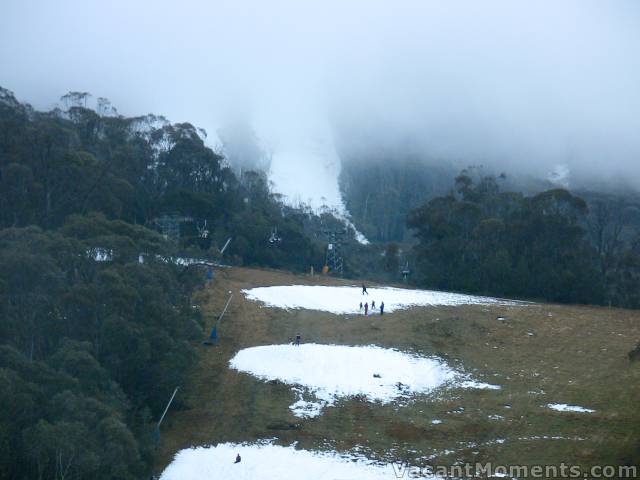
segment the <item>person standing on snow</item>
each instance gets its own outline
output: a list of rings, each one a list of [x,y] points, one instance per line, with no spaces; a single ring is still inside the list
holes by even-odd
[[[364,311],[365,317],[368,313],[368,303],[365,303],[364,306]]]
[[[301,334],[299,333],[297,333],[295,339],[295,345],[298,346],[300,345],[301,338]]]
[[[380,307],[380,315],[383,315],[384,313],[384,302],[381,302]]]
[[[363,307],[363,305],[361,301],[359,305],[359,310],[362,311]]]
[[[365,284],[363,282],[362,287],[362,295],[364,295],[366,293],[368,295],[367,289]]]
[[[375,300],[373,300],[371,304],[371,306],[372,312],[375,308]]]

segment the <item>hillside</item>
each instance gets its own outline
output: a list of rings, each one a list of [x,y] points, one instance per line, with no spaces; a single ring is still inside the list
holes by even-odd
[[[634,404],[639,392],[640,369],[626,357],[640,337],[640,314],[636,311],[595,307],[542,304],[433,306],[412,308],[379,316],[337,315],[321,311],[268,308],[245,298],[241,290],[258,286],[281,285],[347,285],[351,283],[324,277],[299,276],[277,271],[233,268],[220,270],[213,285],[199,293],[200,306],[209,328],[232,291],[232,305],[220,324],[218,346],[196,346],[200,362],[178,394],[179,408],[172,409],[162,428],[157,468],[160,473],[178,451],[192,446],[272,440],[275,444],[310,450],[332,450],[343,453],[357,451],[382,462],[403,460],[414,466],[422,463],[450,465],[455,462],[494,462],[523,465],[565,463],[579,465],[638,463],[638,416]],[[253,346],[290,343],[297,332],[301,332],[303,343],[383,346],[437,358],[472,375],[475,380],[495,385],[501,389],[467,389],[454,387],[416,396],[409,402],[373,403],[362,397],[342,398],[333,406],[325,407],[319,416],[305,419],[294,416],[289,407],[297,398],[291,387],[279,381],[263,381],[229,368],[229,361],[239,350]],[[568,404],[595,410],[591,413],[552,410],[549,404]],[[357,365],[343,365],[350,370]]]
[[[205,144],[205,132],[188,123],[172,123],[160,116],[124,117],[100,97],[96,109],[87,108],[88,93],[70,92],[61,98],[66,107],[39,112],[0,87],[0,380],[5,408],[0,418],[0,477],[140,478],[186,445],[273,438],[314,450],[359,451],[372,459],[386,460],[399,455],[416,463],[434,457],[446,463],[499,451],[514,459],[533,441],[554,460],[559,452],[577,460],[623,462],[635,459],[633,397],[636,371],[624,358],[638,340],[634,312],[586,307],[547,307],[542,304],[511,304],[451,294],[402,294],[413,309],[398,310],[399,298],[388,297],[385,318],[360,318],[358,289],[323,290],[318,298],[303,290],[286,291],[287,301],[306,308],[285,313],[246,301],[237,289],[247,286],[321,282],[343,284],[337,276],[394,283],[409,262],[407,285],[531,300],[637,307],[640,260],[636,199],[591,195],[588,201],[562,188],[531,195],[505,190],[503,180],[469,168],[456,177],[452,190],[421,205],[424,184],[447,190],[416,162],[404,174],[383,181],[392,168],[352,177],[356,201],[374,207],[378,242],[358,244],[354,230],[330,212],[288,207],[272,192],[264,174],[244,170],[236,177],[224,157]],[[317,370],[328,389],[314,392],[294,390],[279,376],[266,371],[266,384],[227,369],[235,354],[251,360],[245,370],[255,376],[251,362],[279,365],[287,378],[288,343],[299,330],[307,347],[294,351],[301,372]],[[231,313],[221,328],[221,347],[207,348],[200,345],[229,290],[236,291]],[[172,391],[182,385],[166,424],[160,450],[155,449],[153,430]],[[233,267],[219,272],[213,289],[200,290],[208,272],[187,264],[214,265],[222,261]],[[296,272],[320,271],[327,264],[333,277],[297,277],[273,271],[245,270],[241,266],[280,268]],[[593,409],[595,413],[555,413],[546,406],[558,403]],[[414,246],[385,241],[403,237],[410,228],[415,236]],[[289,408],[295,400],[296,409],[318,415],[297,421]],[[452,300],[427,307],[423,300],[440,296]],[[376,195],[367,195],[372,179],[381,184]],[[344,370],[351,363],[378,371]],[[265,352],[242,348],[266,344]],[[437,376],[420,375],[434,365]],[[398,391],[408,402],[399,409]],[[331,372],[348,375],[333,382]],[[322,306],[340,302],[340,310]]]

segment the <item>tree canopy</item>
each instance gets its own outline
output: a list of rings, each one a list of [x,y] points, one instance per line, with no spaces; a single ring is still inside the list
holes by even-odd
[[[414,250],[418,263],[418,283],[438,288],[573,303],[608,303],[637,308],[637,282],[634,286],[631,279],[639,278],[637,247],[640,236],[637,229],[629,229],[625,237],[622,233],[623,224],[616,223],[613,215],[607,216],[597,209],[610,208],[611,201],[589,207],[585,200],[564,189],[552,189],[530,196],[502,190],[498,180],[492,176],[473,176],[466,170],[455,179],[454,189],[447,195],[436,197],[411,212],[408,221],[418,242]]]

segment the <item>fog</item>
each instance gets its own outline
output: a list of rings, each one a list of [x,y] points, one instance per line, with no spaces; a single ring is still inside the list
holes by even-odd
[[[633,1],[428,1],[326,0],[322,2],[284,1],[135,1],[5,0],[0,18],[0,84],[38,108],[49,108],[68,90],[78,90],[109,98],[122,114],[164,113],[171,121],[188,121],[209,131],[209,144],[218,145],[217,130],[232,124],[249,125],[272,160],[272,179],[281,191],[304,200],[328,197],[330,205],[339,203],[335,178],[341,157],[365,159],[381,150],[400,158],[406,148],[433,161],[447,161],[462,165],[480,163],[511,172],[545,176],[559,165],[577,178],[624,179],[640,187],[640,3]]]

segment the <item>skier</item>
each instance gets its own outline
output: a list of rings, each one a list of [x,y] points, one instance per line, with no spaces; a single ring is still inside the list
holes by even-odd
[[[373,300],[371,304],[371,309],[374,310],[375,308],[375,300]]]
[[[299,333],[297,333],[295,339],[295,345],[298,346],[300,345],[301,338],[301,334]]]
[[[380,307],[380,315],[383,315],[384,313],[384,302],[381,302]]]
[[[241,457],[239,453],[237,455],[234,463],[236,464],[241,462]]]
[[[365,317],[368,313],[368,305],[367,301],[364,305],[364,311]]]
[[[365,284],[363,282],[362,287],[362,295],[364,295],[366,293],[368,295],[367,289]]]

